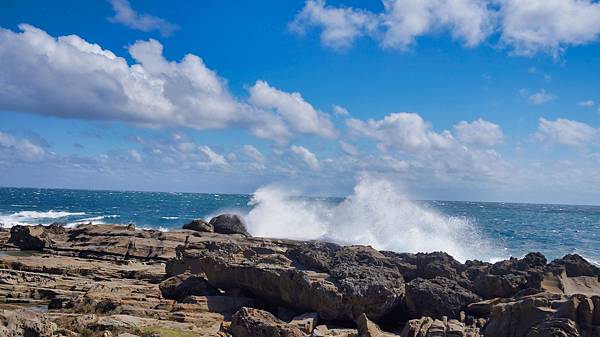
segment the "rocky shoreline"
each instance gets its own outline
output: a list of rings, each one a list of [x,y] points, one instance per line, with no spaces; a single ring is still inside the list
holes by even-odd
[[[268,337],[299,336],[397,336],[410,337],[443,336],[530,337],[553,336],[600,336],[600,269],[577,255],[569,255],[551,262],[539,253],[530,253],[521,259],[513,258],[495,263],[472,261],[461,263],[442,252],[413,254],[379,251],[367,246],[340,246],[336,244],[250,237],[238,216],[222,215],[209,221],[197,220],[175,231],[139,230],[135,226],[83,224],[71,229],[55,224],[48,226],[18,226],[0,232],[0,337],[98,336],[145,337],[154,336],[181,337],[202,336]]]

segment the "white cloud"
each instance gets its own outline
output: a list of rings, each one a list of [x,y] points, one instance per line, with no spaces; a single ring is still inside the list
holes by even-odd
[[[500,126],[494,123],[480,119],[470,122],[462,121],[455,125],[454,127],[457,137],[460,141],[464,143],[476,145],[493,146],[502,143],[504,140],[504,135]]]
[[[576,147],[582,147],[591,143],[592,142],[597,140],[599,134],[598,130],[585,123],[567,119],[559,118],[553,121],[540,118],[538,129],[534,136],[536,139],[549,145],[558,144],[566,145]]]
[[[294,20],[289,26],[291,30],[297,33],[304,34],[307,27],[313,26],[322,27],[321,40],[324,45],[336,49],[345,49],[351,46],[357,37],[374,33],[378,24],[377,16],[367,11],[350,8],[337,8],[325,5],[325,0],[308,0],[302,10],[296,16]]]
[[[318,170],[320,166],[316,155],[306,148],[302,146],[293,145],[290,147],[290,151],[309,168],[314,171]]]
[[[542,52],[548,52],[557,56],[568,46],[581,45],[596,41],[600,32],[600,4],[590,0],[500,0],[500,17],[501,41],[505,44],[511,46],[516,54],[525,55],[530,55]]]
[[[513,0],[382,0],[384,11],[377,13],[355,8],[327,6],[324,0],[307,0],[304,8],[296,17],[291,25],[293,31],[304,33],[307,27],[318,27],[322,28],[321,39],[325,46],[341,49],[349,48],[359,36],[368,36],[378,41],[382,47],[405,50],[414,45],[419,37],[446,31],[450,33],[453,39],[461,41],[465,46],[471,47],[480,45],[496,32],[500,32],[500,45],[511,48],[516,55],[532,55],[538,53],[549,53],[557,57],[566,47],[594,43],[600,34],[600,4],[591,0],[533,0],[529,1]]]
[[[266,162],[266,159],[262,153],[255,147],[251,145],[247,144],[243,146],[243,153],[248,157],[252,159],[258,163],[262,164]]]
[[[431,126],[427,123],[416,113],[406,113],[392,113],[380,120],[369,119],[368,121],[364,121],[352,118],[347,120],[347,126],[352,133],[379,141],[383,148],[392,147],[402,151],[413,153],[432,150],[449,148],[454,141],[454,137],[448,132],[437,133],[431,129]]]
[[[307,134],[313,134],[328,138],[334,138],[336,135],[336,131],[327,115],[317,110],[310,104],[304,100],[300,93],[296,92],[288,93],[272,87],[265,81],[258,81],[250,89],[250,102],[256,106],[265,109],[272,109],[278,114],[282,116],[294,131]]]
[[[116,14],[108,19],[112,22],[119,23],[134,29],[140,30],[146,32],[157,30],[161,33],[162,36],[168,36],[181,27],[177,25],[169,22],[161,18],[146,14],[136,12],[131,6],[128,0],[109,0],[115,13]]]
[[[378,40],[383,47],[390,48],[406,49],[412,45],[418,37],[441,30],[448,30],[454,39],[461,40],[466,46],[475,46],[484,40],[492,31],[492,24],[491,17],[487,8],[487,3],[479,0],[383,0],[384,12],[379,14],[355,8],[326,6],[324,0],[308,0],[303,9],[295,18],[290,26],[294,32],[304,33],[307,27],[315,26],[322,28],[321,39],[324,45],[336,49],[347,49],[360,36],[369,36]]]
[[[142,162],[142,157],[140,153],[136,150],[134,149],[132,149],[128,151],[128,153],[132,161],[133,159],[133,161],[138,163]]]
[[[0,28],[0,83],[0,110],[19,111],[68,118],[124,121],[143,127],[184,127],[202,130],[235,127],[245,128],[257,137],[274,140],[283,144],[294,136],[294,132],[307,133],[325,137],[333,137],[336,132],[326,115],[318,111],[297,93],[289,94],[270,87],[266,82],[260,81],[252,88],[257,103],[275,111],[270,111],[239,100],[232,96],[224,79],[205,65],[201,58],[189,53],[179,62],[169,61],[163,57],[163,45],[154,40],[136,42],[127,49],[136,63],[130,66],[124,58],[120,57],[96,44],[92,44],[75,35],[54,38],[45,32],[30,25],[22,24],[20,33]]]
[[[595,102],[592,100],[585,100],[584,101],[580,101],[576,104],[579,106],[584,107],[593,107],[595,106]]]
[[[8,133],[0,132],[0,161],[4,160],[8,160],[12,161],[16,160],[20,160],[28,162],[37,162],[47,158],[50,155],[44,147],[28,139],[17,137]]]
[[[532,104],[537,105],[541,105],[556,99],[556,95],[546,92],[545,89],[541,89],[537,92],[531,93],[526,89],[521,89],[519,92],[522,97],[528,99]]]
[[[332,109],[334,114],[345,117],[349,116],[349,111],[345,108],[341,106],[337,105],[333,105]]]
[[[210,165],[223,166],[228,166],[228,162],[227,161],[224,157],[223,155],[217,153],[208,146],[204,145],[199,147],[199,150],[207,157],[209,166]]]
[[[381,16],[385,30],[381,44],[385,47],[404,49],[413,45],[418,37],[441,30],[448,30],[454,39],[460,40],[467,46],[475,46],[481,43],[492,31],[492,25],[491,16],[485,1],[475,0],[384,0],[385,13]]]

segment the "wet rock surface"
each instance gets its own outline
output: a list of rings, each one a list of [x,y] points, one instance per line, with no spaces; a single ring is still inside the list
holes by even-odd
[[[495,263],[471,261],[462,264],[443,252],[413,254],[378,251],[368,246],[341,246],[337,244],[250,237],[241,219],[227,215],[170,232],[137,229],[133,226],[87,224],[68,229],[58,223],[48,226],[16,226],[0,235],[0,319],[0,336],[170,336],[526,336],[600,336],[600,273],[598,268],[577,255],[569,255],[549,263],[543,255],[536,253]]]

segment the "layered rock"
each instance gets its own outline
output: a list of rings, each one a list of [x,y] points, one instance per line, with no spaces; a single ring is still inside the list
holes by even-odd
[[[185,250],[180,250],[178,258],[168,263],[178,266],[180,272],[204,273],[211,284],[222,289],[241,288],[261,299],[276,304],[284,305],[303,311],[314,311],[327,320],[354,320],[363,313],[373,319],[378,319],[399,305],[404,297],[404,285],[402,275],[386,256],[369,247],[357,246],[344,247],[314,242],[302,243],[280,240],[230,238],[225,241],[206,241],[201,244],[189,245]]]
[[[322,242],[307,242],[249,237],[241,220],[229,215],[213,218],[214,233],[207,230],[206,222],[198,222],[187,229],[165,232],[137,229],[132,225],[82,225],[75,228],[65,228],[59,224],[48,226],[15,226],[4,239],[0,258],[0,337],[11,331],[12,336],[93,336],[146,335],[257,336],[481,336],[600,336],[600,273],[598,268],[577,255],[569,255],[548,263],[543,255],[536,253],[495,263],[468,261],[463,264],[442,252],[411,254],[379,251],[367,246],[343,246]]]

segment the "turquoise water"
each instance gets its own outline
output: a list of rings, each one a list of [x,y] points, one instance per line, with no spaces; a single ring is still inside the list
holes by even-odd
[[[185,223],[195,218],[208,218],[219,213],[230,211],[246,215],[255,207],[251,203],[252,195],[246,195],[142,192],[92,191],[53,189],[0,188],[0,222],[4,228],[18,224],[30,224],[59,222],[70,224],[89,222],[100,223],[135,223],[138,227],[155,228],[165,230],[179,228]],[[600,260],[600,206],[553,205],[475,202],[423,201],[416,203],[426,209],[449,218],[468,223],[477,234],[467,231],[460,234],[464,236],[473,235],[474,240],[485,237],[502,256],[521,256],[530,251],[540,251],[550,258],[556,258],[569,253],[577,253],[596,263]],[[331,198],[327,199],[306,199],[305,202],[332,205],[340,203],[342,199]],[[471,256],[477,256],[477,252],[472,252]],[[395,221],[403,221],[401,216]],[[366,223],[359,226],[370,226]]]

